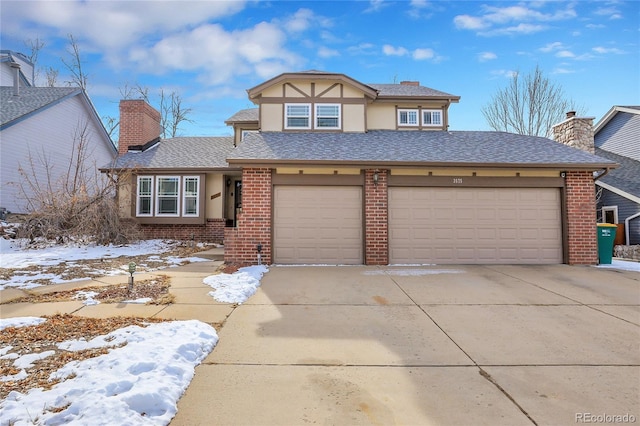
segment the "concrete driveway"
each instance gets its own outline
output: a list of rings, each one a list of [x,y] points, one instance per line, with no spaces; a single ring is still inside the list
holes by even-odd
[[[258,293],[231,313],[219,333],[220,343],[197,370],[195,377],[179,405],[179,412],[171,425],[291,425],[314,424],[346,425],[359,424],[388,425],[548,425],[634,421],[640,423],[640,277],[639,273],[562,265],[545,266],[314,267],[271,267]]]

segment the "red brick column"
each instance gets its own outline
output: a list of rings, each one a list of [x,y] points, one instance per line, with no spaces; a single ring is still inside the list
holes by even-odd
[[[566,172],[566,204],[568,244],[568,264],[598,264],[595,195],[595,187],[592,172],[588,171]]]
[[[245,169],[242,177],[242,213],[238,214],[237,228],[225,230],[225,261],[230,262],[248,264],[257,264],[257,244],[262,245],[261,260],[264,265],[272,263],[271,244],[271,218],[272,188],[271,169],[265,168]]]
[[[388,265],[388,259],[388,170],[377,170],[378,180],[377,184],[374,183],[373,176],[376,170],[365,170],[365,177],[364,193],[365,201],[365,265]]]

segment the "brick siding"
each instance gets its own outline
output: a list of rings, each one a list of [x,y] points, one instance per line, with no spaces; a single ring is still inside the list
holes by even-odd
[[[378,181],[377,186],[373,181],[373,176],[376,170],[365,170],[365,265],[388,265],[388,193],[387,178],[388,174],[387,170],[378,170]]]
[[[202,225],[166,224],[148,224],[140,225],[145,238],[152,239],[193,240],[197,242],[222,243],[224,239],[225,219],[207,219],[206,224]]]
[[[118,153],[123,154],[127,152],[130,145],[141,145],[153,140],[161,135],[160,117],[160,113],[143,100],[121,100],[119,106],[120,113]]]
[[[236,228],[226,228],[224,236],[225,252],[225,261],[235,263],[248,264],[257,264],[257,247],[259,243],[262,247],[261,262],[268,265],[272,262],[271,245],[271,235],[272,189],[271,168],[244,168],[242,178],[242,212],[238,215]]]
[[[596,211],[595,206],[595,187],[592,172],[588,171],[566,172],[566,207],[568,246],[568,256],[567,263],[574,265],[582,264],[587,265],[598,263],[597,244]]]

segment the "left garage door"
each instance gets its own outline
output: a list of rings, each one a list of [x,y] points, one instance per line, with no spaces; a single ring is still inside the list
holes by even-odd
[[[275,186],[274,191],[273,255],[275,263],[288,264],[363,264],[363,237],[362,188],[347,186],[330,187],[320,186]]]

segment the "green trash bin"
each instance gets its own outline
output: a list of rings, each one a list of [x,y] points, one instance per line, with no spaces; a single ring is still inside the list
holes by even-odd
[[[600,223],[597,224],[598,232],[598,250],[599,264],[611,264],[617,227],[616,224]]]

